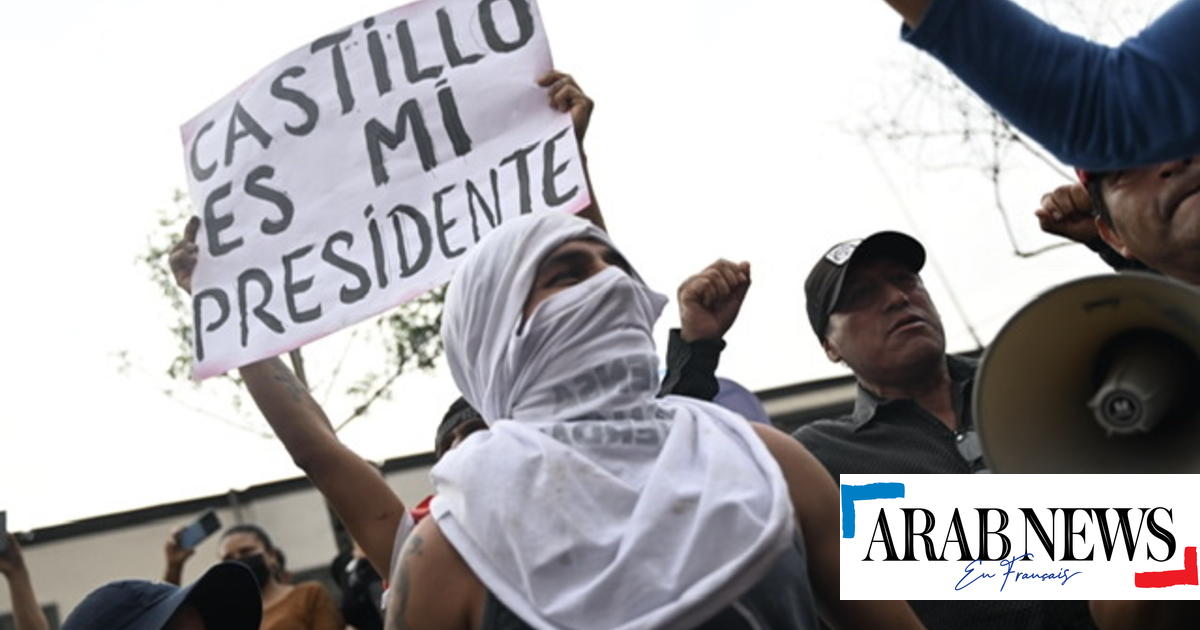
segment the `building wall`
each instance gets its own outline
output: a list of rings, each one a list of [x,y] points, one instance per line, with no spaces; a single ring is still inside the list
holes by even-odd
[[[44,542],[35,541],[23,547],[24,556],[31,573],[38,599],[43,605],[56,604],[61,619],[91,590],[108,581],[127,578],[161,579],[164,569],[164,544],[171,531],[178,526],[187,524],[207,508],[201,506],[186,513],[145,520]],[[289,570],[295,572],[327,567],[336,554],[336,547],[326,507],[320,494],[308,484],[293,484],[295,489],[250,499],[238,499],[232,508],[228,497],[213,497],[208,500],[213,506],[224,505],[216,510],[224,528],[240,522],[261,525],[285,553]],[[413,506],[432,491],[428,478],[429,465],[425,464],[384,474],[388,483],[408,506]],[[198,577],[218,559],[218,537],[214,535],[199,545],[185,568],[184,581],[188,583]],[[0,619],[12,609],[6,583],[0,590]],[[238,495],[254,495],[252,489]]]

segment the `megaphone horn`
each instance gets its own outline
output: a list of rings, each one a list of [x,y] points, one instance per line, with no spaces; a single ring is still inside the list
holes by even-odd
[[[1152,274],[1128,273],[1088,277],[1059,286],[1037,297],[1008,321],[985,353],[978,372],[974,398],[974,415],[988,468],[998,473],[1200,473],[1200,412],[1195,387],[1200,384],[1200,289]]]

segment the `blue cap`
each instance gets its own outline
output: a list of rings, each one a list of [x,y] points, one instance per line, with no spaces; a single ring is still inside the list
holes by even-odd
[[[178,609],[186,603],[197,609],[210,630],[258,630],[262,613],[261,595],[257,583],[249,569],[237,562],[225,562],[212,567],[198,580],[184,589],[167,583],[138,580],[123,580],[109,583],[91,592],[71,613],[62,626],[62,630],[162,630]]]

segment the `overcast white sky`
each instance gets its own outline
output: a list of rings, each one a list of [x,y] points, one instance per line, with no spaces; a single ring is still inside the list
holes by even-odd
[[[276,58],[318,36],[394,6],[397,0],[150,2],[7,2],[0,10],[0,56],[6,88],[0,104],[0,204],[8,221],[0,245],[0,276],[5,295],[0,316],[1,381],[5,404],[0,416],[0,509],[8,509],[10,529],[23,529],[219,492],[298,474],[280,444],[226,424],[164,395],[161,372],[172,353],[166,305],[134,260],[173,190],[185,187],[178,126]],[[752,261],[755,284],[723,360],[722,372],[756,390],[841,373],[820,351],[803,316],[802,282],[813,262],[833,243],[890,227],[921,238],[986,342],[1018,307],[1048,285],[1106,268],[1079,246],[1028,259],[1013,256],[986,182],[974,169],[926,168],[911,150],[864,142],[854,133],[872,112],[900,106],[915,52],[897,40],[898,20],[880,1],[670,0],[540,1],[557,67],[573,73],[598,104],[586,144],[597,194],[614,237],[654,288],[673,295],[677,283],[718,257]],[[429,450],[436,421],[455,394],[446,372],[401,378],[392,399],[345,430],[342,437],[367,458],[380,459]],[[1024,248],[1054,242],[1038,232],[1031,214],[1042,192],[1065,181],[1042,164],[1014,158],[1006,194]],[[314,379],[320,386],[339,356],[374,357],[341,334],[307,350]],[[952,350],[974,347],[942,281],[926,274],[947,325]],[[925,157],[956,163],[953,143],[926,147]],[[335,420],[349,413],[350,402],[333,395],[325,401]],[[122,375],[115,353],[130,350],[136,369]],[[678,321],[673,305],[660,325],[663,333]],[[224,416],[214,392],[204,408]],[[1129,25],[1119,20],[1103,27],[1122,31]]]

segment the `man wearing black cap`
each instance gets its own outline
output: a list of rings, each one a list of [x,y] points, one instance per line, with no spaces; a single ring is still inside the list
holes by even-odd
[[[814,266],[805,283],[808,319],[830,361],[843,362],[854,372],[859,384],[853,413],[843,418],[818,421],[801,428],[796,435],[836,477],[844,473],[965,473],[982,471],[984,467],[968,404],[976,362],[946,355],[944,332],[940,318],[918,274],[925,262],[925,249],[913,238],[897,232],[880,232],[860,241],[848,241],[832,247]]]
[[[843,474],[986,473],[971,416],[970,403],[976,360],[947,355],[941,319],[919,276],[927,257],[924,249],[915,239],[897,232],[879,232],[866,238],[835,244],[816,262],[805,283],[808,320],[829,360],[845,363],[859,380],[854,408],[848,416],[811,422],[793,434],[836,478]],[[914,601],[909,604],[929,629],[1094,629],[1086,602],[1022,601],[950,602]],[[671,352],[687,351],[688,356],[667,357],[669,367],[684,372],[666,378],[694,382],[716,379],[710,370],[723,345],[719,338],[733,321],[700,335],[690,323],[703,318],[701,311],[736,313],[748,284],[733,277],[722,283],[693,276],[679,290],[683,331],[674,337]],[[703,299],[691,299],[706,285],[718,287]]]
[[[62,626],[62,630],[258,630],[261,619],[262,609],[258,585],[248,568],[238,563],[226,562],[214,566],[192,585],[182,588],[167,583],[138,580],[125,580],[109,583],[93,591],[74,609]]]

